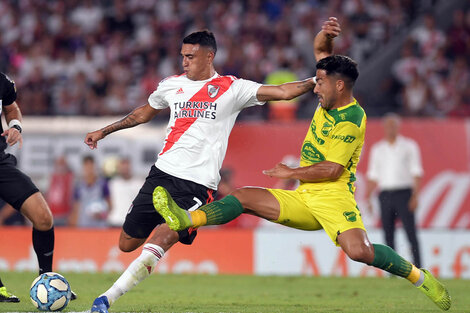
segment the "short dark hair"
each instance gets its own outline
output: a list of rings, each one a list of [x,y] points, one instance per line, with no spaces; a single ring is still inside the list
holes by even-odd
[[[207,30],[204,30],[200,31],[194,32],[186,36],[183,40],[183,44],[198,44],[202,46],[210,48],[216,55],[217,47],[217,46],[214,34],[211,31]]]
[[[352,88],[355,82],[359,75],[359,72],[357,67],[357,63],[349,57],[341,55],[332,55],[321,59],[316,65],[317,70],[325,70],[327,75],[339,75],[345,82],[348,88]]]
[[[82,157],[82,163],[92,162],[93,163],[95,162],[94,157],[91,155],[86,155]]]

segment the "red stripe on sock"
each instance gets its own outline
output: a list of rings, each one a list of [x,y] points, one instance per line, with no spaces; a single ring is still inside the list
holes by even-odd
[[[162,259],[162,256],[160,252],[156,249],[152,247],[146,246],[144,246],[143,249],[148,251],[150,252],[160,259],[161,257]]]

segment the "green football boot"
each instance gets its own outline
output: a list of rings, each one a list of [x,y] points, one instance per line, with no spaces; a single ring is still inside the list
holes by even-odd
[[[154,189],[153,196],[153,203],[154,207],[157,211],[165,220],[170,229],[177,231],[180,231],[192,226],[189,214],[186,210],[180,208],[175,202],[167,190],[164,187],[158,186]]]
[[[425,269],[421,269],[425,275],[423,284],[417,288],[420,290],[428,297],[441,309],[447,311],[451,306],[451,298],[447,290],[430,272]]]
[[[15,303],[20,302],[19,298],[18,298],[14,295],[8,292],[5,286],[1,287],[0,288],[0,302],[13,302]]]

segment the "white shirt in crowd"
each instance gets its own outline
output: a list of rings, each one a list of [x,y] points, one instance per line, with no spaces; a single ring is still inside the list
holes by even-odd
[[[109,182],[109,186],[111,202],[111,209],[107,218],[108,222],[111,226],[119,227],[123,225],[128,211],[132,202],[138,193],[142,185],[142,179],[135,177],[129,179],[125,179],[121,177],[115,177]]]
[[[184,75],[170,77],[160,82],[156,91],[151,94],[148,100],[150,105],[156,109],[170,108],[171,112],[164,145],[155,164],[157,168],[170,175],[195,182],[212,189],[216,190],[220,179],[219,171],[225,156],[229,136],[236,119],[240,111],[246,107],[265,104],[257,100],[256,93],[261,84],[251,81],[237,78],[233,76],[221,76],[217,73],[212,77],[206,80],[198,81],[190,80]]]
[[[415,177],[421,177],[423,173],[419,148],[416,142],[412,139],[401,136],[397,136],[395,141],[392,145],[386,140],[382,140],[373,145],[371,149],[367,174],[367,178],[377,183],[380,190],[395,190],[409,188],[413,187]]]

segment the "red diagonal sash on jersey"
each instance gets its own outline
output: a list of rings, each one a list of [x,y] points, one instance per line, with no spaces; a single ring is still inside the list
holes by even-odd
[[[223,94],[226,92],[233,82],[232,78],[228,77],[218,77],[208,82],[195,94],[187,101],[196,102],[203,102],[207,101],[214,102]],[[175,125],[171,127],[171,131],[168,136],[166,140],[165,145],[160,154],[161,156],[163,154],[171,148],[198,118],[176,118]],[[220,87],[217,94],[211,98],[208,91],[208,85],[212,85]],[[201,110],[205,112],[205,109]]]

